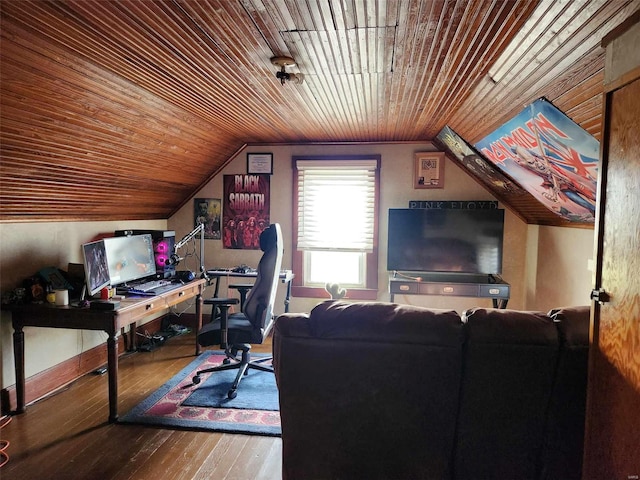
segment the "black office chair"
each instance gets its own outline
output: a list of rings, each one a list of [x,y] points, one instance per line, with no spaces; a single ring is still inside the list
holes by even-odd
[[[229,314],[229,307],[239,302],[237,298],[216,298],[206,299],[203,303],[212,305],[212,315],[211,322],[204,326],[197,335],[197,341],[202,346],[220,345],[225,351],[226,357],[222,365],[197,372],[191,381],[196,385],[200,383],[200,375],[204,373],[239,368],[237,376],[227,395],[231,400],[237,396],[237,389],[242,378],[250,368],[273,373],[273,367],[262,365],[271,357],[251,361],[250,354],[251,344],[261,344],[270,332],[274,319],[273,310],[283,253],[283,242],[280,224],[272,224],[262,232],[260,239],[260,248],[264,252],[258,265],[256,281],[247,295],[242,312]],[[241,360],[237,360],[238,351],[242,352]],[[215,313],[217,309],[221,310],[219,317]]]

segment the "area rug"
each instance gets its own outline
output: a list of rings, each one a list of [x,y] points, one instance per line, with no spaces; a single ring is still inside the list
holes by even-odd
[[[119,423],[130,423],[172,428],[276,436],[281,436],[280,419],[278,408],[278,395],[274,374],[252,370],[241,382],[236,399],[228,399],[226,395],[235,378],[237,370],[232,370],[202,374],[200,384],[192,387],[192,378],[198,370],[204,369],[220,364],[225,357],[222,351],[208,351],[203,353],[166,383],[129,412],[119,419]],[[252,354],[252,358],[259,358],[261,354]]]

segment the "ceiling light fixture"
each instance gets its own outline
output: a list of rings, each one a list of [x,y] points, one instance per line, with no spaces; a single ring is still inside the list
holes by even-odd
[[[271,63],[281,68],[277,73],[276,71],[276,76],[280,81],[281,85],[284,85],[287,81],[291,81],[296,84],[302,84],[305,76],[301,73],[296,74],[294,73],[286,73],[286,67],[291,67],[297,65],[293,58],[285,56],[276,56],[271,58]]]

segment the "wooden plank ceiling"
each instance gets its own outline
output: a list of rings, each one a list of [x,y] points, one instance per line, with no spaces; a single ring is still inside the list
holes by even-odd
[[[163,219],[170,216],[248,143],[430,141],[447,124],[472,144],[500,126],[538,97],[546,97],[599,140],[600,132],[604,55],[600,39],[639,8],[640,0],[432,0],[307,0],[21,1],[1,1],[1,162],[0,221]],[[563,223],[534,200],[513,207],[527,222],[554,225]],[[288,55],[298,63],[287,71],[305,75],[303,84],[279,84],[270,57]]]

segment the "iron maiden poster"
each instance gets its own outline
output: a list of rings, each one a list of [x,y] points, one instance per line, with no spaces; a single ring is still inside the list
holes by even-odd
[[[543,203],[550,210],[570,221],[588,223],[594,223],[595,213],[596,187],[599,152],[599,142],[543,97],[530,105],[516,117],[474,145],[483,155]]]
[[[259,175],[237,174],[237,175],[223,175],[223,190],[224,194],[223,205],[223,226],[222,233],[223,247],[233,249],[259,249],[259,235],[270,223],[270,175]]]

